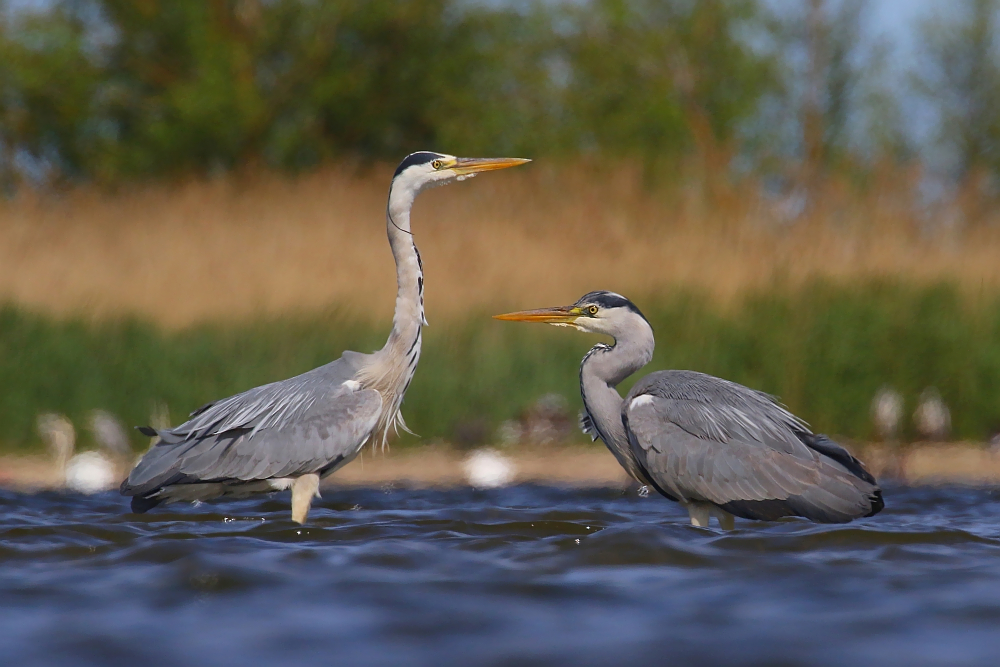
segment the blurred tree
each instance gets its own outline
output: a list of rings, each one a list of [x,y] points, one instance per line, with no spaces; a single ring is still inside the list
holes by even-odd
[[[566,122],[564,141],[570,150],[596,151],[612,155],[637,155],[649,162],[672,158],[695,146],[704,154],[731,143],[741,122],[757,111],[757,103],[775,82],[773,61],[752,49],[743,36],[754,29],[761,15],[759,4],[748,1],[657,2],[653,0],[596,0],[584,3],[569,2],[559,5],[560,38],[556,52],[557,84],[562,83],[562,114]]]
[[[523,59],[512,68],[506,55],[517,51],[515,21],[528,21],[511,12],[442,0],[343,0],[333,3],[202,0],[57,0],[40,13],[18,13],[5,23],[0,48],[0,120],[7,164],[18,152],[36,159],[58,155],[51,167],[70,174],[81,173],[105,180],[180,170],[228,168],[238,163],[262,159],[275,166],[298,168],[342,152],[379,156],[454,141],[476,145],[514,142],[507,100],[539,78]],[[102,44],[93,39],[100,32],[108,37]]]
[[[94,150],[100,131],[93,115],[92,100],[99,81],[100,71],[89,51],[87,27],[78,15],[63,6],[55,6],[44,12],[23,11],[15,17],[10,15],[5,3],[0,4],[0,32],[0,187],[12,188],[25,172],[37,178],[78,173],[88,155]]]
[[[111,69],[122,92],[112,113],[123,132],[121,168],[154,171],[158,162],[166,166],[224,166],[260,158],[282,167],[303,167],[342,151],[381,156],[438,144],[439,139],[460,133],[455,128],[473,120],[475,82],[487,77],[498,39],[492,33],[502,22],[503,14],[494,11],[496,21],[481,20],[480,10],[460,8],[448,0],[359,0],[331,3],[242,1],[135,3],[125,0],[108,0],[101,5],[121,36],[110,52]],[[482,108],[481,115],[503,110]]]
[[[937,145],[944,153],[958,179],[965,179],[977,171],[987,172],[994,180],[1000,173],[1000,59],[997,29],[997,15],[1000,6],[996,0],[963,0],[950,7],[946,20],[941,12],[920,27],[926,45],[923,62],[916,80],[917,89],[936,111],[938,117],[935,123]]]
[[[50,0],[34,10],[7,11],[0,39],[0,163],[8,175],[36,163],[56,174],[106,181],[175,172],[216,170],[254,161],[295,170],[341,154],[381,157],[427,147],[475,152],[602,152],[616,156],[637,156],[653,165],[692,149],[721,163],[733,155],[738,126],[755,113],[759,100],[774,84],[774,62],[749,46],[746,36],[763,15],[756,0],[638,0],[544,1],[488,3],[460,0]]]
[[[901,128],[897,97],[887,84],[886,61],[888,51],[885,40],[864,33],[870,6],[862,0],[805,0],[791,7],[782,3],[780,14],[776,14],[769,35],[773,40],[772,47],[780,53],[783,85],[780,97],[764,109],[771,126],[762,128],[763,136],[773,138],[775,149],[787,156],[798,156],[805,168],[798,170],[799,181],[810,188],[831,169],[854,170],[869,162],[887,157],[902,158],[907,154],[907,141]]]

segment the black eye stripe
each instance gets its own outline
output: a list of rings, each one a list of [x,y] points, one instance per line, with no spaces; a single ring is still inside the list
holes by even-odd
[[[394,178],[411,166],[425,164],[442,158],[443,155],[431,152],[422,151],[408,155],[398,166],[393,176]]]
[[[578,300],[577,304],[586,310],[591,305],[596,305],[602,309],[625,308],[633,312],[641,317],[645,320],[647,319],[639,309],[628,299],[620,295],[611,292],[603,291],[596,291],[587,294]]]

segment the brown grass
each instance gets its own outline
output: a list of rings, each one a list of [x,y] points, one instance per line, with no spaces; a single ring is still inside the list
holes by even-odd
[[[952,280],[969,290],[1000,287],[1000,226],[946,225],[921,216],[910,203],[904,176],[874,182],[864,195],[831,182],[813,207],[794,223],[781,223],[776,206],[747,186],[721,186],[709,180],[685,177],[666,188],[648,189],[634,170],[604,171],[563,170],[537,161],[533,165],[423,194],[414,211],[414,229],[427,269],[429,317],[568,302],[589,289],[610,289],[641,297],[680,286],[697,287],[722,300],[776,281],[793,286],[815,277],[845,279],[891,276],[921,281]],[[144,186],[116,194],[84,189],[46,198],[24,197],[0,204],[0,297],[56,314],[143,314],[173,328],[202,320],[310,310],[336,303],[380,321],[390,317],[394,287],[392,261],[385,240],[383,210],[390,170],[386,166],[360,171],[331,167],[296,179],[262,173],[167,185]]]

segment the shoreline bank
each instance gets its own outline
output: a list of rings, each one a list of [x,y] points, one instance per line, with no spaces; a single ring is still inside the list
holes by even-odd
[[[916,485],[946,483],[981,485],[1000,484],[1000,454],[981,443],[918,443],[897,449],[874,445],[857,448],[856,452],[876,477]],[[448,487],[469,485],[467,465],[471,452],[438,445],[392,449],[383,453],[367,450],[356,460],[323,482],[326,487],[358,487],[394,484],[415,486]],[[511,484],[530,483],[591,487],[626,487],[629,481],[623,470],[603,447],[592,446],[532,447],[496,450],[511,467]],[[20,456],[0,455],[0,487],[29,492],[64,488],[64,480],[49,457],[37,455]]]

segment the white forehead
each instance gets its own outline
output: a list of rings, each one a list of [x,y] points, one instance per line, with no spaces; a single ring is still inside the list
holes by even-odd
[[[457,175],[449,169],[437,170],[433,165],[436,160],[442,160],[455,159],[451,155],[433,152],[422,152],[416,154],[412,154],[405,159],[400,170],[394,177],[392,190],[396,194],[408,193],[412,196],[426,188],[444,184],[455,179]],[[406,162],[413,162],[407,166]]]

